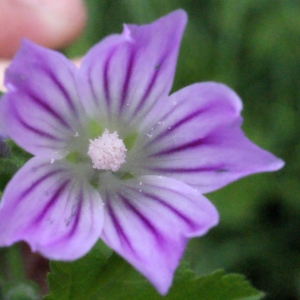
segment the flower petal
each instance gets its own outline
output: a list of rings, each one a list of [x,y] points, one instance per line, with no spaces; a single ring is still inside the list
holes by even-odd
[[[211,203],[194,189],[183,183],[173,179],[156,176],[142,176],[137,180],[127,180],[119,191],[114,193],[107,191],[105,195],[105,218],[103,230],[101,237],[107,244],[128,261],[147,278],[162,295],[166,293],[171,284],[174,271],[177,266],[185,248],[188,238],[205,234],[208,230],[218,222],[218,213]]]
[[[73,138],[74,134],[81,131],[82,108],[78,96],[74,77],[78,69],[62,55],[57,52],[38,46],[28,41],[23,41],[21,48],[6,71],[5,76],[5,82],[8,92],[2,97],[0,113],[1,113],[0,119],[4,129],[7,134],[22,147],[33,154],[45,157],[57,158],[62,157],[69,140]]]
[[[137,119],[141,120],[158,99],[163,98],[169,94],[173,80],[178,50],[180,41],[187,17],[185,11],[178,10],[148,25],[139,26],[133,25],[125,25],[122,35],[112,35],[101,42],[89,51],[82,63],[79,77],[81,97],[86,99],[85,104],[87,109],[91,116],[99,118],[99,111],[101,119],[107,120],[107,114],[111,118],[118,118],[122,113],[122,119],[126,122],[133,122]]]
[[[240,127],[242,122],[240,115],[242,104],[237,94],[224,85],[210,82],[191,85],[170,96],[165,107],[157,106],[145,121],[143,126],[144,136],[144,145],[141,151],[146,157],[140,158],[139,163],[144,166],[145,172],[175,178],[199,189],[201,193],[211,192],[233,181],[250,174],[261,172],[277,170],[283,166],[283,162],[271,154],[255,145],[245,137]]]
[[[88,252],[100,236],[103,224],[103,204],[98,192],[76,174],[74,170],[68,164],[58,161],[52,164],[47,160],[39,158],[32,158],[12,179],[4,192],[0,209],[0,245],[7,246],[21,240],[28,241],[33,251],[38,251],[46,257],[51,259],[68,260],[76,259]]]

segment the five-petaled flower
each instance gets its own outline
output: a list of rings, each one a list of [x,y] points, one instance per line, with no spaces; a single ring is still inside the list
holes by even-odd
[[[242,107],[239,97],[225,85],[209,82],[194,84],[170,95],[180,41],[187,17],[184,11],[178,10],[150,24],[142,26],[125,25],[122,35],[111,35],[92,48],[83,59],[81,67],[77,68],[61,54],[25,41],[5,74],[5,82],[8,92],[4,95],[0,105],[0,119],[7,134],[19,145],[34,155],[11,180],[4,191],[0,212],[0,245],[9,245],[20,240],[28,241],[32,249],[51,259],[64,260],[74,260],[86,254],[99,238],[127,260],[151,282],[162,295],[166,293],[172,281],[173,274],[189,238],[203,235],[218,222],[218,214],[215,208],[202,194],[213,191],[239,178],[253,173],[276,170],[282,167],[282,161],[251,143],[243,134],[240,128],[242,121],[240,114]]]

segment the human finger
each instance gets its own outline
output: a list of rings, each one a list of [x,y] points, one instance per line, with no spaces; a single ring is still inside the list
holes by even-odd
[[[21,38],[25,37],[41,45],[52,48],[59,48],[65,46],[80,34],[86,22],[86,10],[81,0],[0,0],[0,57],[11,58],[19,47]]]

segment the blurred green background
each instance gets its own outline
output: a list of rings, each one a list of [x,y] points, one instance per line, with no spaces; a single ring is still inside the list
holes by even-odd
[[[93,45],[108,34],[121,32],[123,23],[147,23],[178,8],[183,8],[188,12],[189,20],[182,42],[173,90],[201,81],[220,81],[232,87],[242,98],[244,105],[244,131],[251,140],[285,160],[287,166],[279,172],[260,174],[243,179],[207,196],[214,202],[220,213],[220,223],[205,238],[191,240],[185,255],[191,266],[198,274],[206,274],[221,267],[230,272],[239,272],[245,274],[255,287],[266,292],[266,299],[287,300],[300,299],[300,203],[299,199],[300,135],[300,120],[299,116],[300,100],[299,78],[300,74],[300,0],[127,0],[86,0],[89,16],[86,30],[78,40],[63,51],[68,57],[77,57],[83,55]]]
[[[82,37],[64,52],[70,57],[82,55],[95,43],[108,34],[122,31],[122,23],[147,23],[177,8],[183,8],[188,12],[189,20],[182,43],[173,91],[195,82],[212,80],[225,83],[237,91],[243,100],[244,131],[254,142],[285,160],[287,166],[279,172],[255,175],[236,182],[208,196],[218,208],[221,218],[220,225],[214,229],[204,238],[191,240],[185,256],[190,262],[193,269],[199,274],[205,274],[218,268],[244,273],[255,286],[267,293],[266,299],[291,300],[300,298],[300,203],[299,199],[300,135],[300,120],[299,116],[300,102],[299,78],[300,74],[300,0],[148,0],[86,0],[89,13],[88,25]]]

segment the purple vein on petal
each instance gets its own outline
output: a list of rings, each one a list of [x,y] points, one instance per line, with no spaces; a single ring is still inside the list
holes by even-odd
[[[151,199],[170,210],[171,211],[178,217],[184,221],[192,230],[195,229],[195,224],[192,222],[185,216],[179,211],[175,208],[160,199],[160,198],[155,195],[145,192],[143,192],[143,195]],[[166,188],[162,188],[162,189],[173,192],[175,192],[171,190]],[[153,186],[153,188],[158,188],[155,186]],[[180,194],[181,196],[183,195],[181,194]]]
[[[69,178],[68,180],[66,180],[59,186],[54,194],[49,200],[47,204],[41,212],[36,216],[32,222],[32,225],[36,224],[36,225],[40,223],[43,219],[47,213],[59,199],[60,196],[65,190],[69,184],[70,182]]]
[[[227,172],[230,171],[225,168],[220,166],[203,167],[185,168],[179,168],[175,167],[171,168],[159,167],[153,167],[149,166],[148,168],[151,170],[160,173],[158,172],[175,173],[188,173],[207,172],[213,172],[220,173]]]
[[[148,194],[148,192],[146,195],[153,200],[154,200],[159,203],[163,206],[164,206],[171,211],[178,217],[184,221],[190,228],[194,230],[195,228],[195,224],[188,219],[188,218],[175,208],[163,201],[159,198],[156,196],[152,194]],[[167,189],[165,188],[165,190],[169,190]],[[180,194],[181,196],[183,195],[181,194]]]
[[[34,67],[39,68],[39,72],[42,72],[46,75],[44,76],[50,78],[52,82],[56,85],[58,89],[61,93],[70,108],[77,117],[79,117],[78,111],[77,110],[69,94],[63,85],[57,78],[56,76],[51,69],[52,68],[48,68],[47,66],[49,62],[45,61],[41,61],[43,60],[43,57],[40,57],[40,64],[37,66]],[[69,68],[64,68],[69,71],[70,77],[72,77],[74,82],[74,87],[75,85],[75,80],[74,75],[70,72]]]
[[[121,113],[124,107],[125,102],[127,98],[129,85],[132,73],[134,62],[135,57],[135,53],[133,49],[131,49],[131,52],[129,57],[128,64],[126,72],[126,74],[123,86],[121,98],[120,103],[120,113]]]
[[[156,142],[162,138],[169,134],[177,128],[182,125],[191,121],[195,118],[196,118],[207,110],[208,109],[202,108],[197,111],[191,113],[190,115],[186,116],[180,120],[178,121],[169,128],[164,131],[163,131],[152,139],[151,140],[150,139],[148,144],[155,142]],[[167,117],[166,115],[163,119]],[[178,107],[177,108],[178,110]]]
[[[131,251],[137,255],[130,241],[126,235],[116,216],[112,207],[110,203],[110,201],[108,193],[106,193],[106,205],[107,213],[109,214],[118,236],[119,236],[120,241],[122,244],[125,243]]]
[[[36,143],[35,146],[37,148],[52,149],[54,151],[58,150],[57,149],[57,146],[55,145],[47,145]]]
[[[19,199],[25,198],[30,193],[35,189],[45,180],[46,180],[52,176],[56,174],[61,173],[65,170],[61,169],[56,169],[58,170],[54,170],[44,175],[35,181],[26,189],[20,194]],[[39,168],[41,168],[47,164],[44,164],[45,165],[40,165]],[[48,164],[50,163],[46,163]]]
[[[56,77],[53,73],[52,71],[47,68],[44,67],[44,72],[50,77],[53,82],[58,88],[62,94],[68,105],[71,109],[76,117],[80,117],[79,116],[78,112],[69,94],[66,90],[65,88]],[[75,79],[72,73],[70,73],[70,76],[73,78],[74,82],[75,82]],[[75,87],[75,83],[74,84]]]
[[[151,78],[149,82],[148,86],[145,90],[145,92],[140,101],[135,109],[133,113],[133,115],[136,115],[144,105],[145,102],[149,96],[156,81],[161,69],[162,69],[163,64],[164,60],[167,55],[164,55],[158,64],[154,67],[155,69]],[[155,103],[154,101],[153,106]]]
[[[144,225],[144,226],[147,230],[149,232],[153,235],[159,246],[162,246],[163,242],[163,240],[161,237],[161,236],[153,224],[142,214],[130,203],[130,200],[119,194],[118,195],[123,201],[126,207],[126,209],[131,210],[135,216],[137,216]]]
[[[109,80],[109,75],[108,75],[110,63],[111,63],[111,59],[113,58],[114,54],[118,48],[119,47],[116,47],[112,49],[107,58],[104,65],[103,76],[103,81],[105,98],[108,110],[110,107],[110,97]]]
[[[35,133],[35,134],[39,135],[43,138],[48,138],[52,140],[60,141],[64,141],[63,140],[58,138],[55,136],[51,134],[36,128],[31,126],[24,121],[21,117],[16,110],[15,108],[14,111],[16,118],[21,124],[22,125],[27,129]]]
[[[71,229],[68,234],[68,237],[72,236],[75,232],[78,226],[81,212],[83,203],[83,192],[81,188],[80,192],[80,196],[79,194],[77,205],[76,203],[76,212],[74,221]]]
[[[164,155],[168,155],[185,150],[197,147],[206,144],[204,145],[208,145],[207,141],[206,143],[206,138],[204,137],[205,138],[201,138],[191,141],[190,141],[187,143],[182,144],[176,147],[171,148],[160,151],[150,155],[151,157],[156,156]]]
[[[98,98],[96,94],[95,89],[93,83],[93,79],[92,81],[91,75],[93,71],[93,65],[89,66],[89,67],[87,71],[87,74],[88,84],[91,90],[93,100],[96,107],[99,107],[99,103]]]
[[[37,104],[42,108],[48,112],[50,114],[58,121],[67,128],[71,130],[73,129],[70,126],[61,115],[60,115],[52,108],[47,104],[39,99],[38,97],[34,95],[30,92],[27,92],[28,96]]]

